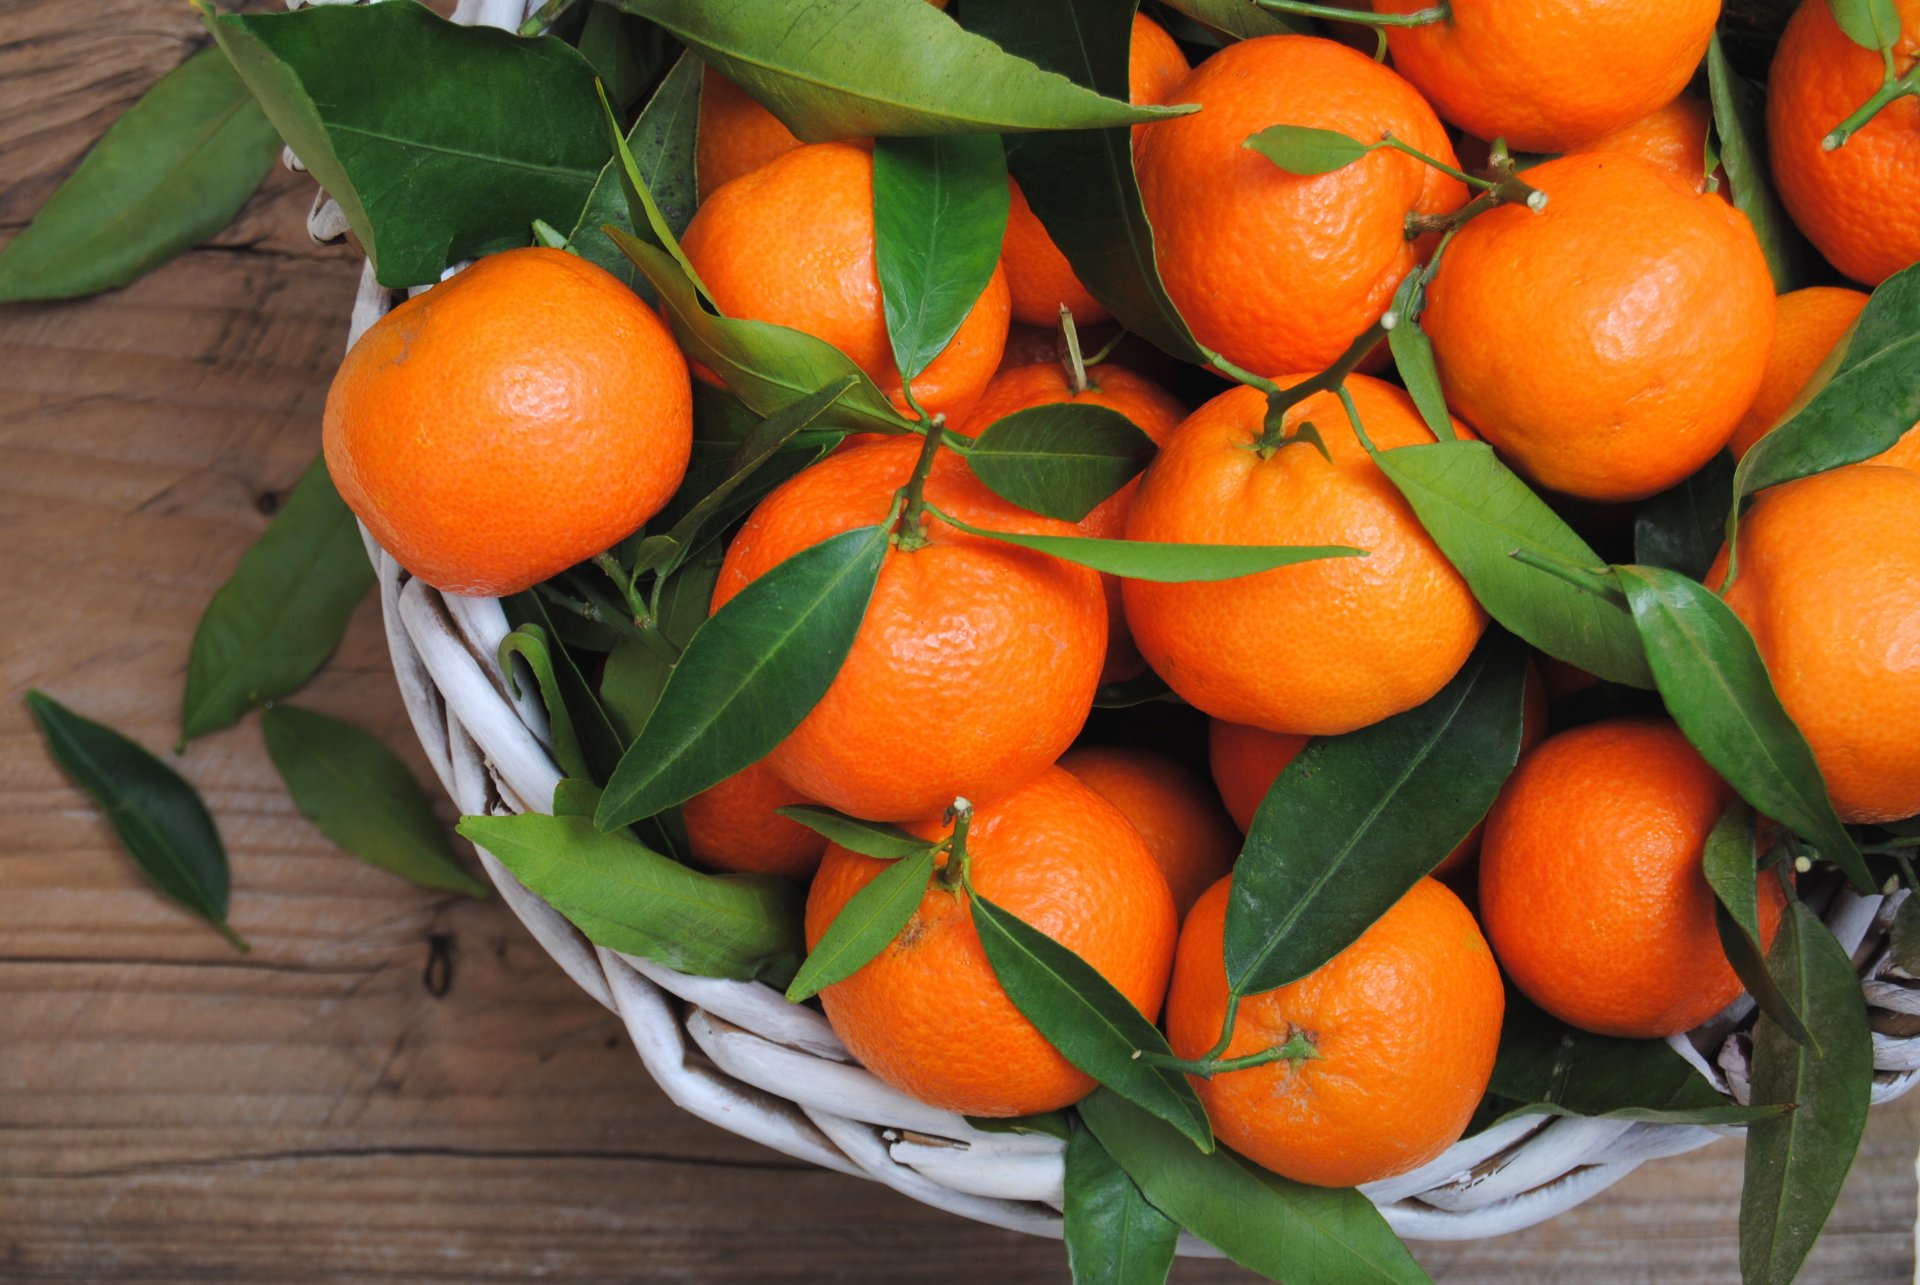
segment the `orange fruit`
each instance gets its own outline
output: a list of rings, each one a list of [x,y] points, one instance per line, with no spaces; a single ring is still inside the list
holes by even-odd
[[[1112,315],[1088,292],[1031,208],[1017,182],[1011,182],[1011,205],[1001,254],[1011,295],[1013,318],[1025,324],[1050,327],[1057,324],[1060,306],[1069,307],[1077,323],[1089,324],[1107,319]],[[1129,98],[1134,104],[1161,104],[1191,70],[1181,49],[1161,27],[1145,15],[1135,13],[1130,43]],[[1136,138],[1143,126],[1135,126]]]
[[[699,208],[682,238],[682,248],[723,315],[775,323],[807,332],[839,348],[900,406],[905,406],[889,340],[875,258],[871,153],[848,143],[825,143],[796,148],[714,192]],[[1008,298],[1004,273],[997,269],[951,342],[914,381],[915,394],[930,415],[945,414],[951,423],[964,417],[997,368],[1008,327]]]
[[[861,1064],[883,1081],[930,1105],[978,1116],[1005,1117],[1065,1107],[1089,1093],[1095,1082],[1065,1060],[1009,1000],[985,958],[965,892],[934,882],[900,935],[873,960],[820,995],[829,1023]],[[1178,931],[1172,898],[1145,842],[1114,806],[1058,767],[1045,767],[1010,794],[976,809],[967,841],[972,885],[982,896],[1077,953],[1150,1019],[1159,1013]],[[809,949],[816,945],[837,913],[888,864],[830,845],[809,893],[804,926]],[[942,837],[950,827],[919,821],[908,828],[930,839]]]
[[[1493,0],[1453,0],[1447,20],[1429,25],[1386,29],[1394,66],[1423,93],[1443,117],[1480,138],[1503,137],[1515,151],[1563,152],[1644,116],[1676,97],[1686,87],[1705,53],[1721,8],[1718,0],[1542,0],[1522,5]],[[1403,13],[1430,7],[1426,0],[1372,0],[1375,13]]]
[[[1831,351],[1847,334],[1869,299],[1864,292],[1832,287],[1810,287],[1777,296],[1775,333],[1760,389],[1728,444],[1739,459],[1765,434],[1782,420]],[[1889,449],[1866,462],[1920,469],[1920,425],[1916,425]]]
[[[1870,463],[1853,465],[1768,488],[1760,494],[1738,526],[1738,576],[1722,596],[1753,634],[1781,701],[1810,744],[1837,811],[1848,822],[1883,822],[1920,814],[1920,654],[1920,472]],[[1717,588],[1725,573],[1724,549],[1706,581]]]
[[[1771,276],[1750,224],[1726,200],[1701,195],[1668,170],[1620,153],[1572,154],[1529,169],[1525,181],[1549,194],[1549,203],[1537,213],[1522,205],[1502,205],[1464,225],[1449,246],[1431,284],[1422,324],[1431,339],[1448,403],[1524,474],[1544,487],[1591,500],[1642,499],[1687,478],[1723,447],[1758,389],[1772,332]]]
[[[1893,100],[1837,150],[1825,151],[1821,141],[1880,89],[1884,66],[1879,54],[1855,44],[1834,21],[1826,0],[1803,0],[1784,30],[1770,69],[1767,100],[1767,139],[1772,172],[1779,194],[1795,224],[1833,265],[1850,278],[1872,286],[1920,258],[1920,99],[1906,97]],[[1893,53],[1896,76],[1907,74],[1920,59],[1920,0],[1892,0],[1902,25]]]
[[[1448,212],[1464,202],[1465,186],[1410,156],[1385,148],[1333,173],[1310,177],[1292,176],[1243,144],[1249,136],[1277,123],[1334,130],[1371,142],[1388,132],[1448,165],[1456,159],[1444,130],[1420,94],[1393,72],[1340,43],[1312,37],[1274,36],[1234,42],[1204,60],[1169,98],[1200,105],[1201,111],[1145,126],[1135,139],[1136,168],[1145,209],[1155,229],[1158,266],[1170,296],[1200,341],[1244,368],[1267,375],[1323,369],[1384,312],[1400,280],[1429,253],[1431,238],[1408,242],[1404,222],[1407,214]]]
[[[1665,718],[1626,718],[1589,724],[1550,737],[1525,756],[1488,816],[1481,855],[1479,914],[1501,965],[1515,985],[1544,1010],[1581,1029],[1620,1037],[1657,1038],[1687,1030],[1711,1018],[1741,993],[1741,985],[1724,955],[1714,924],[1714,896],[1700,868],[1703,844],[1734,793]],[[1770,939],[1785,900],[1774,878],[1764,877],[1761,905],[1762,938]]]
[[[1684,95],[1631,122],[1604,133],[1571,151],[1582,153],[1619,152],[1636,156],[1675,174],[1698,194],[1706,191],[1705,149],[1712,116],[1707,100]]]
[[[993,379],[965,423],[964,431],[976,435],[1003,417],[1031,407],[1068,401],[1102,406],[1124,415],[1158,445],[1167,441],[1186,414],[1185,407],[1159,386],[1118,365],[1103,363],[1086,369],[1088,388],[1075,394],[1066,368],[1058,361],[1049,361],[1004,370]],[[1101,575],[1108,608],[1109,638],[1101,681],[1108,682],[1134,677],[1146,667],[1126,628],[1118,577]],[[1131,504],[1139,483],[1136,477],[1094,508],[1075,525],[1079,534],[1095,538],[1122,538]]]
[[[1283,732],[1338,735],[1419,705],[1440,690],[1466,660],[1487,619],[1458,573],[1432,542],[1406,502],[1359,444],[1338,399],[1331,392],[1311,395],[1286,412],[1288,432],[1309,421],[1316,426],[1330,457],[1305,440],[1283,445],[1264,460],[1251,446],[1261,432],[1268,400],[1260,391],[1242,385],[1211,400],[1182,424],[1149,467],[1131,506],[1128,539],[1213,544],[1340,545],[1367,550],[1367,556],[1327,558],[1213,583],[1123,582],[1124,615],[1148,664],[1185,700],[1217,718]],[[1358,374],[1346,381],[1369,437],[1381,449],[1435,440],[1404,392]]]
[[[963,532],[931,519],[924,529],[929,542],[916,550],[889,549],[852,649],[823,699],[766,759],[783,780],[808,797],[866,819],[908,820],[938,815],[958,795],[983,802],[1005,795],[1055,761],[1077,735],[1091,707],[1105,645],[1105,612],[1098,576],[1088,569]],[[716,611],[753,580],[794,554],[841,532],[883,521],[914,468],[919,438],[894,438],[832,454],[776,488],[753,511],[726,551],[713,596]],[[928,503],[973,525],[1012,532],[1072,535],[1072,526],[1023,511],[989,492],[958,457],[941,451],[924,488]]]
[[[1139,832],[1169,883],[1177,913],[1183,917],[1202,893],[1230,871],[1241,847],[1241,838],[1215,796],[1193,772],[1172,758],[1140,747],[1087,746],[1069,750],[1057,764],[1113,804]]]
[[[822,835],[774,811],[778,807],[813,802],[790,788],[762,759],[686,801],[682,809],[691,855],[707,865],[731,872],[776,874],[805,881],[817,867],[828,842]]]
[[[1270,1170],[1299,1182],[1338,1188],[1392,1177],[1431,1161],[1462,1135],[1490,1080],[1503,1015],[1504,993],[1495,960],[1471,914],[1454,893],[1432,879],[1423,879],[1340,954],[1301,980],[1242,1000],[1225,1057],[1240,1057],[1282,1045],[1298,1034],[1311,1042],[1317,1056],[1232,1071],[1193,1081],[1222,1143]],[[1228,993],[1222,941],[1231,880],[1222,880],[1204,894],[1185,920],[1167,999],[1167,1034],[1175,1054],[1192,1059],[1209,1052],[1222,1032]]]
[[[479,596],[515,594],[609,548],[651,518],[681,484],[691,450],[691,393],[686,362],[663,322],[618,279],[577,256],[540,247],[488,255],[452,278],[400,304],[365,332],[335,373],[324,411],[323,444],[329,471],[342,498],[382,546],[415,576],[444,591]]]

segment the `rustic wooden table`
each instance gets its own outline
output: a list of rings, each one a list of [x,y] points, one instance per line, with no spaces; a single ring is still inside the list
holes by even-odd
[[[359,268],[348,249],[310,245],[301,220],[312,189],[305,177],[277,172],[230,231],[138,285],[91,301],[0,312],[0,1079],[0,1280],[234,1280],[1063,1281],[1060,1247],[969,1224],[871,1185],[795,1164],[682,1114],[647,1080],[618,1023],[569,983],[501,905],[426,894],[338,853],[290,807],[251,724],[198,741],[178,763],[218,816],[234,862],[233,922],[255,946],[243,957],[143,886],[102,821],[46,757],[18,696],[35,685],[160,749],[174,740],[187,643],[202,607],[316,450],[320,411]],[[0,236],[20,227],[111,119],[201,38],[186,4],[148,0],[0,0]],[[1733,1280],[1740,1149],[1725,1144],[1654,1165],[1551,1225],[1481,1244],[1415,1247],[1443,1280]],[[1805,1279],[1863,1281],[1911,1278],[1920,1095],[1876,1113],[1862,1155]],[[304,703],[378,730],[419,769],[370,602]],[[1184,1263],[1174,1275],[1187,1283],[1246,1279],[1225,1264]],[[436,950],[452,959],[451,987],[437,998],[422,981]]]

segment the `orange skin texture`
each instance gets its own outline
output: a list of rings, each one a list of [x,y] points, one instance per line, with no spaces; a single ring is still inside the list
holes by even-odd
[[[1241,847],[1241,835],[1208,785],[1185,766],[1167,756],[1139,747],[1093,746],[1071,749],[1057,764],[1117,807],[1143,838],[1169,884],[1177,912],[1182,918],[1205,890],[1230,872]]]
[[[1283,987],[1242,999],[1226,1056],[1239,1058],[1283,1043],[1298,1030],[1314,1042],[1319,1058],[1273,1063],[1192,1080],[1222,1142],[1254,1162],[1295,1181],[1339,1188],[1408,1172],[1433,1159],[1462,1135],[1490,1079],[1504,1010],[1504,993],[1494,957],[1469,911],[1455,894],[1433,879],[1423,879],[1343,952],[1308,976]],[[1222,880],[1204,894],[1185,920],[1168,995],[1166,1030],[1175,1054],[1191,1058],[1208,1053],[1223,1030],[1227,995],[1222,934],[1231,880]]]
[[[1105,362],[1087,369],[1088,389],[1075,395],[1065,366],[1056,360],[1001,371],[989,385],[963,429],[974,436],[1007,415],[1036,406],[1070,401],[1104,406],[1127,417],[1159,446],[1169,439],[1186,414],[1185,406],[1156,384],[1120,366]],[[1108,609],[1109,637],[1102,683],[1132,678],[1145,670],[1145,662],[1134,645],[1123,615],[1119,578],[1102,573],[1101,578]],[[1074,524],[1079,534],[1094,538],[1121,539],[1139,480],[1136,476]]]
[[[1134,500],[1125,535],[1134,540],[1224,544],[1340,545],[1368,551],[1367,556],[1326,558],[1214,583],[1123,582],[1124,612],[1136,643],[1152,668],[1185,700],[1214,717],[1275,731],[1317,735],[1349,732],[1418,705],[1440,690],[1464,662],[1485,627],[1486,615],[1400,495],[1359,444],[1335,395],[1314,394],[1287,411],[1287,429],[1309,420],[1320,430],[1332,462],[1307,441],[1288,443],[1263,460],[1249,448],[1261,431],[1267,398],[1243,385],[1214,398],[1185,421],[1148,467]],[[1346,381],[1367,432],[1380,450],[1435,440],[1404,393],[1380,381],[1356,374]]]
[[[805,881],[816,869],[828,843],[824,837],[775,811],[779,807],[814,802],[788,786],[764,761],[755,763],[686,801],[682,811],[692,856],[710,866],[731,872],[775,874]]]
[[[1136,168],[1144,204],[1156,232],[1157,263],[1168,292],[1200,341],[1246,369],[1267,375],[1323,369],[1384,312],[1401,279],[1431,252],[1431,237],[1410,244],[1403,233],[1406,214],[1451,212],[1465,201],[1465,186],[1410,156],[1385,148],[1329,175],[1292,176],[1242,144],[1250,135],[1277,123],[1336,130],[1357,138],[1377,139],[1386,131],[1448,165],[1456,158],[1442,126],[1421,96],[1395,73],[1337,42],[1312,37],[1274,36],[1234,42],[1204,60],[1171,95],[1171,101],[1201,104],[1201,111],[1143,126],[1135,141]]]
[[[1920,472],[1866,462],[1778,485],[1761,493],[1738,527],[1738,576],[1722,597],[1751,630],[1783,704],[1810,744],[1839,816],[1847,822],[1883,822],[1920,813],[1920,633]],[[1705,580],[1717,589],[1725,575],[1725,549]]]
[[[873,158],[869,151],[845,142],[799,146],[714,193],[700,206],[682,238],[682,249],[723,315],[780,324],[809,333],[840,349],[904,410],[900,377],[890,347],[876,263],[872,200]],[[914,381],[914,393],[929,414],[945,414],[952,423],[964,418],[998,367],[1008,328],[1009,299],[1004,272],[997,268],[951,342]]]
[[[1632,122],[1612,130],[1573,150],[1581,153],[1620,152],[1633,155],[1672,172],[1697,193],[1706,191],[1705,146],[1711,120],[1711,108],[1705,99],[1683,96]]]
[[[1686,87],[1704,55],[1721,8],[1719,0],[1454,0],[1448,21],[1419,27],[1386,29],[1394,66],[1430,100],[1441,116],[1481,139],[1504,137],[1514,151],[1563,152],[1643,117],[1674,98]],[[1403,13],[1429,7],[1427,0],[1371,0],[1375,13]]]
[[[1690,1029],[1711,1018],[1741,993],[1742,985],[1725,958],[1714,924],[1714,896],[1699,866],[1706,837],[1734,794],[1665,718],[1626,718],[1585,725],[1548,738],[1523,758],[1489,814],[1480,858],[1480,916],[1501,965],[1517,987],[1544,1010],[1584,1030],[1621,1037],[1660,1038]],[[1785,901],[1775,878],[1760,879],[1762,941],[1770,942]]]
[[[1803,0],[1784,30],[1770,70],[1767,103],[1768,148],[1775,185],[1795,224],[1833,265],[1848,277],[1872,286],[1920,258],[1920,99],[1905,97],[1892,101],[1836,151],[1823,151],[1820,140],[1874,95],[1881,85],[1884,65],[1878,53],[1858,46],[1839,28],[1824,0]],[[1905,75],[1920,58],[1920,0],[1893,0],[1903,28],[1894,49],[1895,75]]]
[[[1053,763],[1078,734],[1090,710],[1106,642],[1105,608],[1097,572],[963,532],[931,519],[925,529],[930,542],[916,550],[889,549],[853,647],[824,698],[765,760],[784,781],[807,797],[868,820],[914,820],[939,814],[958,795],[985,802],[1007,794]],[[799,551],[846,530],[884,522],[918,455],[919,438],[895,438],[832,454],[768,494],[734,538],[722,563],[712,602],[717,611],[749,582]],[[986,491],[957,456],[942,451],[924,489],[928,503],[978,527],[1022,533],[1072,535],[1070,525],[1031,514]]]
[[[992,972],[976,932],[965,892],[942,888],[936,880],[899,936],[873,960],[820,995],[829,1023],[861,1064],[884,1082],[935,1107],[981,1116],[1006,1117],[1065,1107],[1085,1096],[1096,1083],[1065,1060],[1011,1002]],[[1118,809],[1062,769],[1046,766],[1013,793],[976,810],[967,842],[972,884],[982,896],[1077,953],[1151,1019],[1160,1011],[1179,929],[1172,897],[1146,843]],[[810,950],[848,900],[888,865],[830,844],[808,896],[804,926]],[[922,821],[907,827],[930,840],[945,836],[950,827]]]
[[[1447,401],[1521,472],[1544,487],[1594,501],[1633,500],[1664,490],[1693,473],[1724,446],[1760,386],[1773,329],[1772,284],[1761,249],[1746,219],[1723,199],[1701,196],[1670,172],[1621,152],[1564,156],[1526,171],[1526,181],[1550,195],[1544,211],[1503,205],[1467,223],[1451,243],[1431,285],[1422,324],[1432,340]]]
[[[1760,390],[1728,443],[1737,458],[1742,457],[1758,440],[1780,422],[1835,345],[1842,340],[1869,300],[1864,292],[1832,287],[1810,287],[1779,296],[1776,301],[1776,328]],[[1865,462],[1920,470],[1920,423],[1901,437],[1891,448]]]
[[[667,501],[684,476],[691,448],[691,391],[686,362],[663,322],[616,278],[573,254],[535,247],[489,255],[442,284],[401,304],[373,325],[350,350],[333,379],[324,411],[323,446],[330,474],[343,499],[383,547],[415,576],[444,591],[477,596],[514,594],[603,551],[638,528]]]

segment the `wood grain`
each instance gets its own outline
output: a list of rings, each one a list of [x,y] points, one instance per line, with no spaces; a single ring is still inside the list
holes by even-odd
[[[616,1022],[571,985],[501,906],[420,892],[335,851],[289,806],[251,722],[195,743],[178,763],[218,816],[234,865],[233,922],[255,945],[244,957],[142,884],[97,816],[45,756],[17,697],[34,685],[160,749],[175,739],[187,644],[201,608],[316,450],[319,415],[358,271],[350,251],[305,240],[306,178],[279,173],[217,241],[126,290],[82,303],[0,310],[0,836],[0,1280],[506,1280],[1058,1282],[1066,1279],[1059,1247],[972,1225],[859,1181],[805,1168],[682,1114],[650,1084]],[[151,0],[0,0],[0,236],[20,227],[112,117],[201,40],[188,6]],[[1723,1145],[1654,1165],[1551,1225],[1486,1243],[1415,1247],[1443,1281],[1733,1280],[1739,1147]],[[1920,1099],[1876,1112],[1861,1159],[1806,1280],[1910,1280]],[[376,730],[419,770],[371,606],[301,702]],[[1176,1281],[1245,1280],[1226,1264],[1182,1263]],[[437,998],[422,977],[435,950],[451,957],[451,986]]]

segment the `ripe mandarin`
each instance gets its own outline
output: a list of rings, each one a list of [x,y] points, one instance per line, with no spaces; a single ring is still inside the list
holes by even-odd
[[[1178,913],[1183,917],[1202,893],[1231,870],[1242,841],[1218,799],[1194,773],[1173,758],[1139,747],[1087,746],[1069,750],[1058,765],[1113,804],[1140,833],[1168,881]]]

